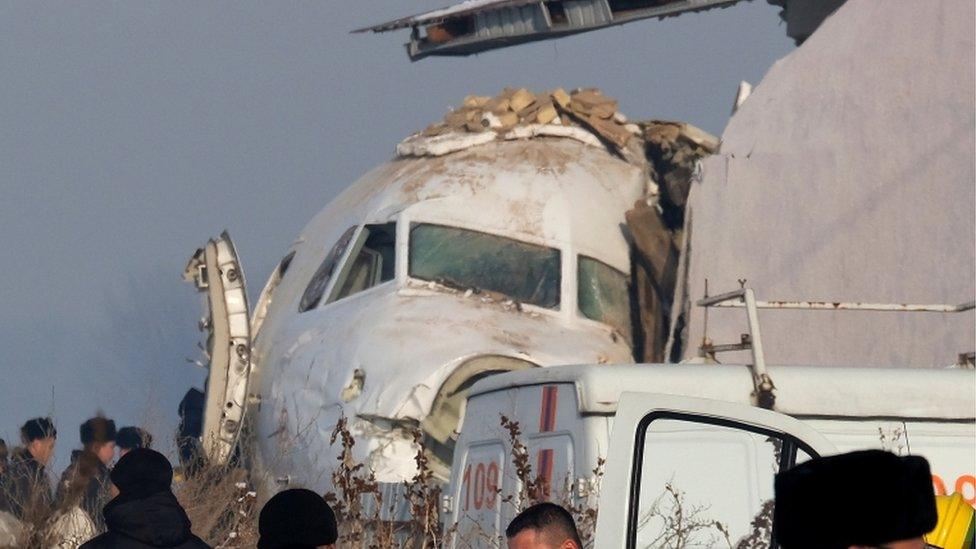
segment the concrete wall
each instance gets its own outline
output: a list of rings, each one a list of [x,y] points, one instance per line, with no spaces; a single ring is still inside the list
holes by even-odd
[[[692,302],[702,296],[706,277],[712,294],[739,288],[736,280],[744,277],[760,299],[932,303],[958,303],[971,300],[976,292],[974,204],[974,5],[970,0],[910,1],[850,0],[798,49],[776,63],[726,127],[721,152],[704,161],[701,180],[693,185],[689,199],[691,224],[687,298]],[[974,312],[952,315],[909,313],[761,311],[760,315],[769,363],[945,366],[956,361],[958,353],[974,350]],[[708,333],[716,343],[737,341],[739,334],[747,331],[743,310],[711,310]],[[691,306],[684,359],[695,355],[702,335],[703,309]],[[721,362],[747,359],[748,354],[720,355]]]

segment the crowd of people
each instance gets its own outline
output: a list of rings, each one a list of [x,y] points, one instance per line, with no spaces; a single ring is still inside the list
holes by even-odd
[[[117,453],[121,459],[134,450],[152,447],[152,435],[135,425],[118,429],[112,420],[100,416],[89,419],[79,426],[80,448],[72,451],[70,461],[55,486],[51,485],[48,468],[54,454],[58,433],[51,418],[38,417],[29,420],[20,427],[21,445],[8,452],[6,442],[0,439],[0,537],[22,537],[25,532],[29,540],[19,542],[62,548],[76,547],[107,528],[102,508],[113,498],[109,468]]]
[[[81,448],[74,451],[55,488],[49,484],[47,468],[53,455],[58,434],[50,418],[32,418],[21,427],[21,445],[8,454],[5,442],[0,439],[0,547],[5,545],[4,534],[28,535],[8,545],[65,549],[131,549],[152,548],[198,549],[211,547],[192,532],[191,523],[172,490],[174,471],[166,457],[152,449],[152,435],[136,426],[116,430],[113,420],[94,416],[79,427]],[[856,549],[871,547],[907,549],[972,547],[973,515],[971,507],[962,521],[946,515],[937,504],[931,488],[931,474],[925,459],[871,450],[812,460],[776,475],[773,537],[785,549]],[[322,496],[308,489],[292,488],[272,496],[259,513],[257,549],[334,549],[340,534],[335,514]],[[571,513],[555,503],[545,502],[530,506],[515,517],[504,532],[508,549],[582,549],[584,545]],[[847,496],[851,486],[860,486],[859,491],[874,495],[866,506],[861,498]],[[941,532],[940,545],[931,544],[932,532]]]

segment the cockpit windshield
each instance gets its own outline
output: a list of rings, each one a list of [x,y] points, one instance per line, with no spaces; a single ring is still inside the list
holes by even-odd
[[[627,341],[631,341],[630,299],[627,275],[595,259],[581,255],[578,258],[578,305],[581,313],[588,318],[609,325],[617,330]]]
[[[561,263],[559,250],[471,230],[424,223],[411,225],[409,252],[409,275],[414,278],[431,281],[459,289],[491,292],[503,295],[517,302],[557,310],[560,304]]]

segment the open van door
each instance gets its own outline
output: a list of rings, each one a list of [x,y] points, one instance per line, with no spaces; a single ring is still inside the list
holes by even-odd
[[[225,465],[233,454],[242,426],[248,394],[249,379],[251,372],[249,311],[244,277],[235,247],[229,235],[224,231],[218,238],[210,240],[205,247],[196,251],[184,271],[184,279],[195,284],[196,288],[206,295],[200,329],[207,334],[206,354],[209,372],[206,384],[200,431],[201,450],[211,465]]]
[[[835,447],[817,431],[789,416],[751,406],[697,398],[641,393],[622,394],[612,430],[606,477],[602,480],[595,548],[618,548],[680,546],[776,547],[772,537],[773,487],[775,474],[805,460],[836,452]]]

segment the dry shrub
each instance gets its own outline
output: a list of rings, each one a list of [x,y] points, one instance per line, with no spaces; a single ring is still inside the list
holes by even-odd
[[[417,450],[414,458],[417,465],[417,472],[413,478],[392,490],[393,494],[384,501],[384,491],[369,468],[353,457],[354,438],[349,430],[347,419],[340,416],[329,442],[342,444],[332,476],[333,490],[323,495],[335,511],[339,525],[339,545],[375,549],[400,546],[423,549],[433,549],[445,545],[441,534],[439,509],[440,489],[429,466],[422,432],[416,428],[410,431]],[[405,504],[409,517],[399,517],[401,504]]]
[[[257,524],[256,493],[247,484],[247,473],[244,469],[233,466],[212,466],[204,465],[184,473],[182,480],[174,487],[174,492],[190,518],[194,533],[215,547],[255,547],[258,539]]]
[[[522,440],[522,434],[520,423],[501,414],[499,423],[507,433],[512,451],[512,462],[520,489],[518,494],[509,494],[501,496],[501,502],[516,506],[516,512],[520,512],[535,504],[547,501],[552,501],[553,491],[549,481],[540,475],[534,475],[529,450]],[[556,502],[568,510],[575,520],[581,540],[587,548],[592,546],[598,512],[598,496],[605,470],[605,459],[599,457],[596,467],[591,470],[592,478],[583,480],[586,484],[585,489],[574,497],[573,490],[573,479],[567,478],[563,485],[567,488],[557,495]]]
[[[663,492],[652,504],[646,513],[639,518],[638,531],[653,521],[661,524],[660,532],[647,546],[652,547],[662,547],[670,549],[683,549],[689,547],[715,547],[720,538],[728,547],[732,547],[727,526],[720,522],[702,517],[707,510],[708,506],[689,505],[685,500],[684,492],[674,487],[672,483],[668,481]],[[700,538],[704,535],[705,539]]]
[[[736,549],[764,549],[770,546],[772,538],[773,515],[775,503],[773,498],[765,501],[757,514],[751,521],[751,531],[740,539],[735,546]]]
[[[366,468],[364,464],[355,460],[352,452],[355,441],[348,428],[347,419],[343,415],[338,421],[331,435],[330,443],[334,445],[337,440],[341,442],[341,451],[338,457],[338,464],[332,474],[332,484],[335,491],[326,493],[325,498],[334,510],[340,529],[339,544],[363,547],[378,547],[370,535],[370,526],[380,526],[380,511],[382,507],[382,495],[373,473]],[[387,531],[383,528],[376,528],[375,537],[386,538]],[[364,500],[372,498],[372,505]]]
[[[419,428],[413,430],[412,434],[414,443],[418,449],[414,459],[417,464],[417,474],[408,482],[404,483],[407,500],[409,502],[412,520],[410,530],[411,541],[410,545],[424,549],[443,546],[443,540],[440,535],[440,506],[441,488],[435,479],[432,471],[429,466],[429,460],[424,443],[425,436]]]

